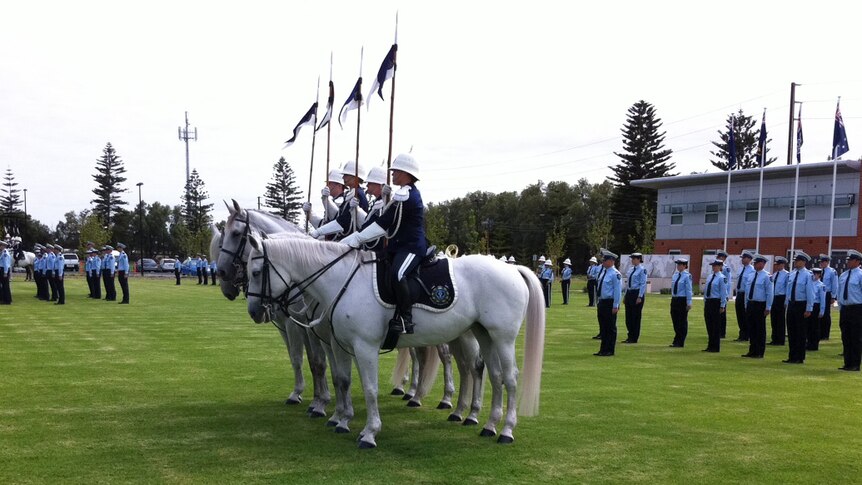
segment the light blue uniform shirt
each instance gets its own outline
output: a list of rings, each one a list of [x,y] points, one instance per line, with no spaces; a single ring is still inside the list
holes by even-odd
[[[773,283],[774,291],[774,296],[785,296],[787,293],[787,279],[790,273],[786,270],[776,271],[771,277]]]
[[[733,292],[733,286],[731,283],[733,282],[732,273],[732,268],[725,264],[722,269],[722,273],[726,279],[725,288],[726,286],[727,296],[728,298],[732,296]]]
[[[727,298],[727,280],[722,271],[718,273],[714,272],[708,276],[703,290],[705,299],[720,299],[721,303],[721,308],[726,308]]]
[[[598,277],[598,283],[597,291],[598,299],[613,299],[613,308],[619,308],[622,291],[622,277],[619,271],[614,267],[606,269],[602,268]]]
[[[806,301],[806,311],[809,312],[813,310],[813,306],[815,302],[816,296],[815,289],[813,283],[813,274],[808,270],[804,268],[802,269],[796,269],[788,275],[786,287],[786,303],[788,304],[794,300],[798,302]],[[795,294],[792,292],[794,281],[796,282]]]
[[[755,271],[752,265],[751,264],[747,265],[743,265],[737,278],[736,283],[734,287],[735,292],[745,291],[747,296],[748,286],[746,285],[750,285],[750,280],[748,280],[754,273]]]
[[[672,297],[686,297],[687,305],[691,305],[693,293],[692,288],[692,283],[690,274],[687,270],[681,271],[683,272],[676,271],[672,277],[671,290]]]
[[[41,253],[40,255],[38,255],[34,261],[33,268],[33,270],[41,273],[42,259]]]
[[[633,266],[629,272],[627,287],[628,290],[638,290],[639,298],[643,298],[645,294],[647,282],[647,274],[646,270],[642,264],[635,266]]]
[[[814,287],[815,295],[815,303],[819,303],[819,316],[821,317],[825,314],[826,296],[826,288],[822,281],[814,280],[812,274],[812,286]]]
[[[128,255],[124,252],[120,252],[117,260],[118,264],[117,271],[123,271],[128,273],[129,269],[129,264]],[[143,265],[143,260],[142,263]]]
[[[62,255],[58,255],[55,260],[55,267],[54,265],[55,276],[60,277],[64,276],[65,263],[65,259]]]
[[[5,275],[3,276],[9,275],[11,271],[12,265],[11,257],[8,250],[4,249],[0,251],[0,274]]]
[[[827,266],[827,267],[823,269],[822,278],[822,283],[824,284],[826,292],[831,292],[832,298],[836,298],[836,294],[838,291],[838,276],[836,271],[831,266]]]
[[[551,284],[554,280],[554,275],[553,271],[550,267],[546,267],[541,273],[540,275],[540,279],[546,279]]]
[[[43,273],[50,271],[53,271],[56,260],[56,256],[52,253],[51,253],[46,256],[46,261],[45,266],[43,269]]]
[[[92,272],[93,271],[99,272],[101,270],[102,266],[102,258],[97,255],[93,255],[93,262],[91,268]]]
[[[593,265],[588,268],[587,273],[588,279],[597,280],[598,276],[602,269],[601,265],[595,264],[597,265]]]
[[[218,269],[217,266],[217,260],[212,260],[210,263],[210,268],[211,274],[217,274]]]
[[[110,253],[103,257],[102,262],[102,267],[103,271],[107,271],[112,277],[115,272],[115,257]]]
[[[845,270],[839,278],[837,295],[832,295],[837,298],[839,305],[851,305],[862,304],[862,270],[859,268]],[[847,298],[844,298],[844,294],[845,286],[847,289]]]
[[[746,305],[749,301],[766,302],[766,310],[771,310],[771,306],[774,298],[774,289],[768,273],[764,270],[758,271],[747,271],[748,275],[743,283],[744,287],[738,291],[744,291]],[[752,283],[754,283],[753,293],[751,290]]]
[[[572,275],[572,270],[570,267],[566,267],[562,270],[561,275],[561,280],[566,281],[570,280]]]

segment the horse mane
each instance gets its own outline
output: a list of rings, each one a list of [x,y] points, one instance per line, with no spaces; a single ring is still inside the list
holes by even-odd
[[[310,238],[279,238],[275,239],[265,239],[263,242],[269,252],[284,253],[291,252],[291,259],[307,267],[321,267],[330,263],[336,258],[343,255],[351,249],[347,246],[339,243],[326,241],[320,241]],[[372,252],[361,250],[356,250],[362,257]]]

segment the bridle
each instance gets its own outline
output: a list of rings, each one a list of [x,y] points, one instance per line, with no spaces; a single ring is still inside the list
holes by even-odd
[[[234,221],[244,223],[244,228],[237,247],[235,251],[226,250],[220,243],[219,248],[220,252],[223,252],[232,257],[231,264],[234,268],[237,275],[245,268],[241,258],[245,250],[250,229],[249,219],[247,215],[245,220],[239,218],[238,214],[233,220]],[[236,275],[234,279],[236,281]]]

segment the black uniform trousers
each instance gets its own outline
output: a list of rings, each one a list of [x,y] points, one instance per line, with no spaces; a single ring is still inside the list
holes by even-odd
[[[595,306],[596,294],[597,281],[594,279],[588,279],[587,284],[587,290],[589,302],[589,306]]]
[[[745,321],[747,328],[747,335],[750,341],[749,350],[749,355],[762,357],[765,353],[766,339],[766,317],[765,312],[766,306],[766,302],[749,300],[746,309]]]
[[[735,309],[739,331],[738,340],[745,341],[749,340],[749,329],[747,323],[747,313],[745,301],[745,296],[743,290],[740,290],[735,299]]]
[[[565,279],[561,281],[561,287],[563,302],[564,305],[568,305],[569,301],[569,295],[571,283],[571,279]]]
[[[59,273],[55,271],[55,285],[58,297],[57,302],[59,304],[65,304],[65,295],[64,280],[64,276],[59,275]]]
[[[11,288],[11,270],[8,275],[4,274],[0,275],[0,304],[8,305],[12,303]]]
[[[209,284],[208,279],[208,273],[207,268],[202,268],[203,285],[207,285]]]
[[[46,275],[50,289],[50,301],[57,301],[58,299],[56,284],[56,280],[55,276],[56,272],[54,270],[46,272]]]
[[[116,301],[116,290],[115,286],[114,275],[109,271],[103,271],[103,279],[105,290],[105,301]]]
[[[719,331],[720,335],[720,338],[725,338],[726,336],[727,320],[727,311],[723,312],[725,313],[720,313],[720,327]]]
[[[688,327],[687,314],[688,316],[687,301],[687,297],[672,297],[670,305],[670,312],[674,330],[674,337],[672,345],[682,347],[684,345],[687,335]]]
[[[546,308],[550,308],[550,299],[551,285],[550,280],[540,278],[540,282],[541,284]]]
[[[820,303],[815,303],[812,311],[807,321],[806,350],[811,351],[819,351],[819,343],[821,334],[820,327],[822,320],[819,315],[820,309]]]
[[[832,300],[833,296],[831,292],[827,292],[825,298],[826,306],[823,317],[820,321],[819,325],[820,329],[820,340],[829,340],[831,329],[831,322],[832,324],[831,316]]]
[[[787,328],[789,349],[788,360],[795,362],[801,362],[805,360],[806,340],[806,334],[807,320],[804,315],[806,305],[805,301],[788,302],[787,309]]]
[[[175,272],[176,284],[176,285],[180,285],[181,283],[181,270],[177,267],[175,267],[174,274]]]
[[[708,339],[707,350],[716,352],[720,351],[721,311],[721,298],[708,298],[704,300],[704,317]]]
[[[217,283],[217,273],[214,271],[212,271],[210,275],[211,279],[211,285],[215,286]]]
[[[640,304],[637,303],[639,293],[639,289],[626,290],[624,298],[625,312],[625,321],[627,329],[627,341],[631,343],[638,343],[641,327],[641,320],[644,301],[643,298]]]
[[[862,304],[846,305],[841,307],[839,317],[839,325],[841,332],[844,351],[844,367],[859,370],[862,359]]]
[[[118,271],[118,279],[121,289],[123,297],[121,303],[129,303],[128,275],[125,271]]]
[[[101,299],[101,289],[100,274],[100,270],[95,269],[91,271],[92,298],[97,299]]]
[[[202,270],[201,268],[197,268],[196,271],[198,279],[198,283],[199,285],[202,284],[203,281]]]
[[[49,298],[47,295],[47,283],[45,273],[41,271],[36,271],[34,277],[36,278],[37,292],[37,298],[40,300],[48,300]]]
[[[773,301],[770,317],[771,325],[771,338],[770,343],[777,345],[785,345],[786,327],[786,311],[785,307],[786,295],[775,295]]]
[[[617,327],[616,325],[617,315],[613,313],[613,299],[597,299],[597,314],[599,323],[601,338],[601,344],[599,353],[610,355],[614,354],[617,335]]]

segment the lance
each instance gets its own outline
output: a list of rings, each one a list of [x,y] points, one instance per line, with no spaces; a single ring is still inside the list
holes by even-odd
[[[393,70],[391,82],[390,107],[389,128],[388,153],[386,176],[387,176],[387,185],[391,185],[391,176],[390,172],[392,159],[393,131],[394,121],[394,111],[395,89],[395,85],[397,69],[397,46],[398,42],[397,38],[398,32],[398,13],[396,10],[396,20],[394,41],[393,50]]]
[[[356,95],[355,99],[357,103],[357,118],[356,139],[354,175],[357,183],[357,187],[354,191],[354,197],[358,199],[359,195],[358,188],[359,176],[358,178],[359,160],[360,134],[362,95],[361,96],[362,75],[362,67],[364,55],[364,45],[361,49],[359,72],[358,85],[356,91]],[[360,225],[358,219],[358,205],[354,207],[353,216],[354,231],[358,229]]]
[[[309,179],[307,197],[307,202],[310,203],[312,184],[312,180],[314,161],[314,157],[316,137],[317,112],[315,108],[314,119],[312,126],[312,133],[313,131],[312,140],[309,174]],[[318,75],[317,86],[317,90],[315,103],[315,107],[318,105],[319,99],[319,92],[320,78]],[[309,213],[306,213],[306,233],[309,233]]]
[[[327,123],[327,141],[326,164],[326,172],[325,176],[328,181],[328,176],[330,168],[330,146],[331,124],[331,120],[332,110],[334,110],[334,102],[332,96],[334,88],[332,79],[333,63],[333,53],[331,50],[330,65],[330,75],[329,79],[330,93],[330,100],[333,104],[333,105],[327,107],[330,111],[330,119]]]

